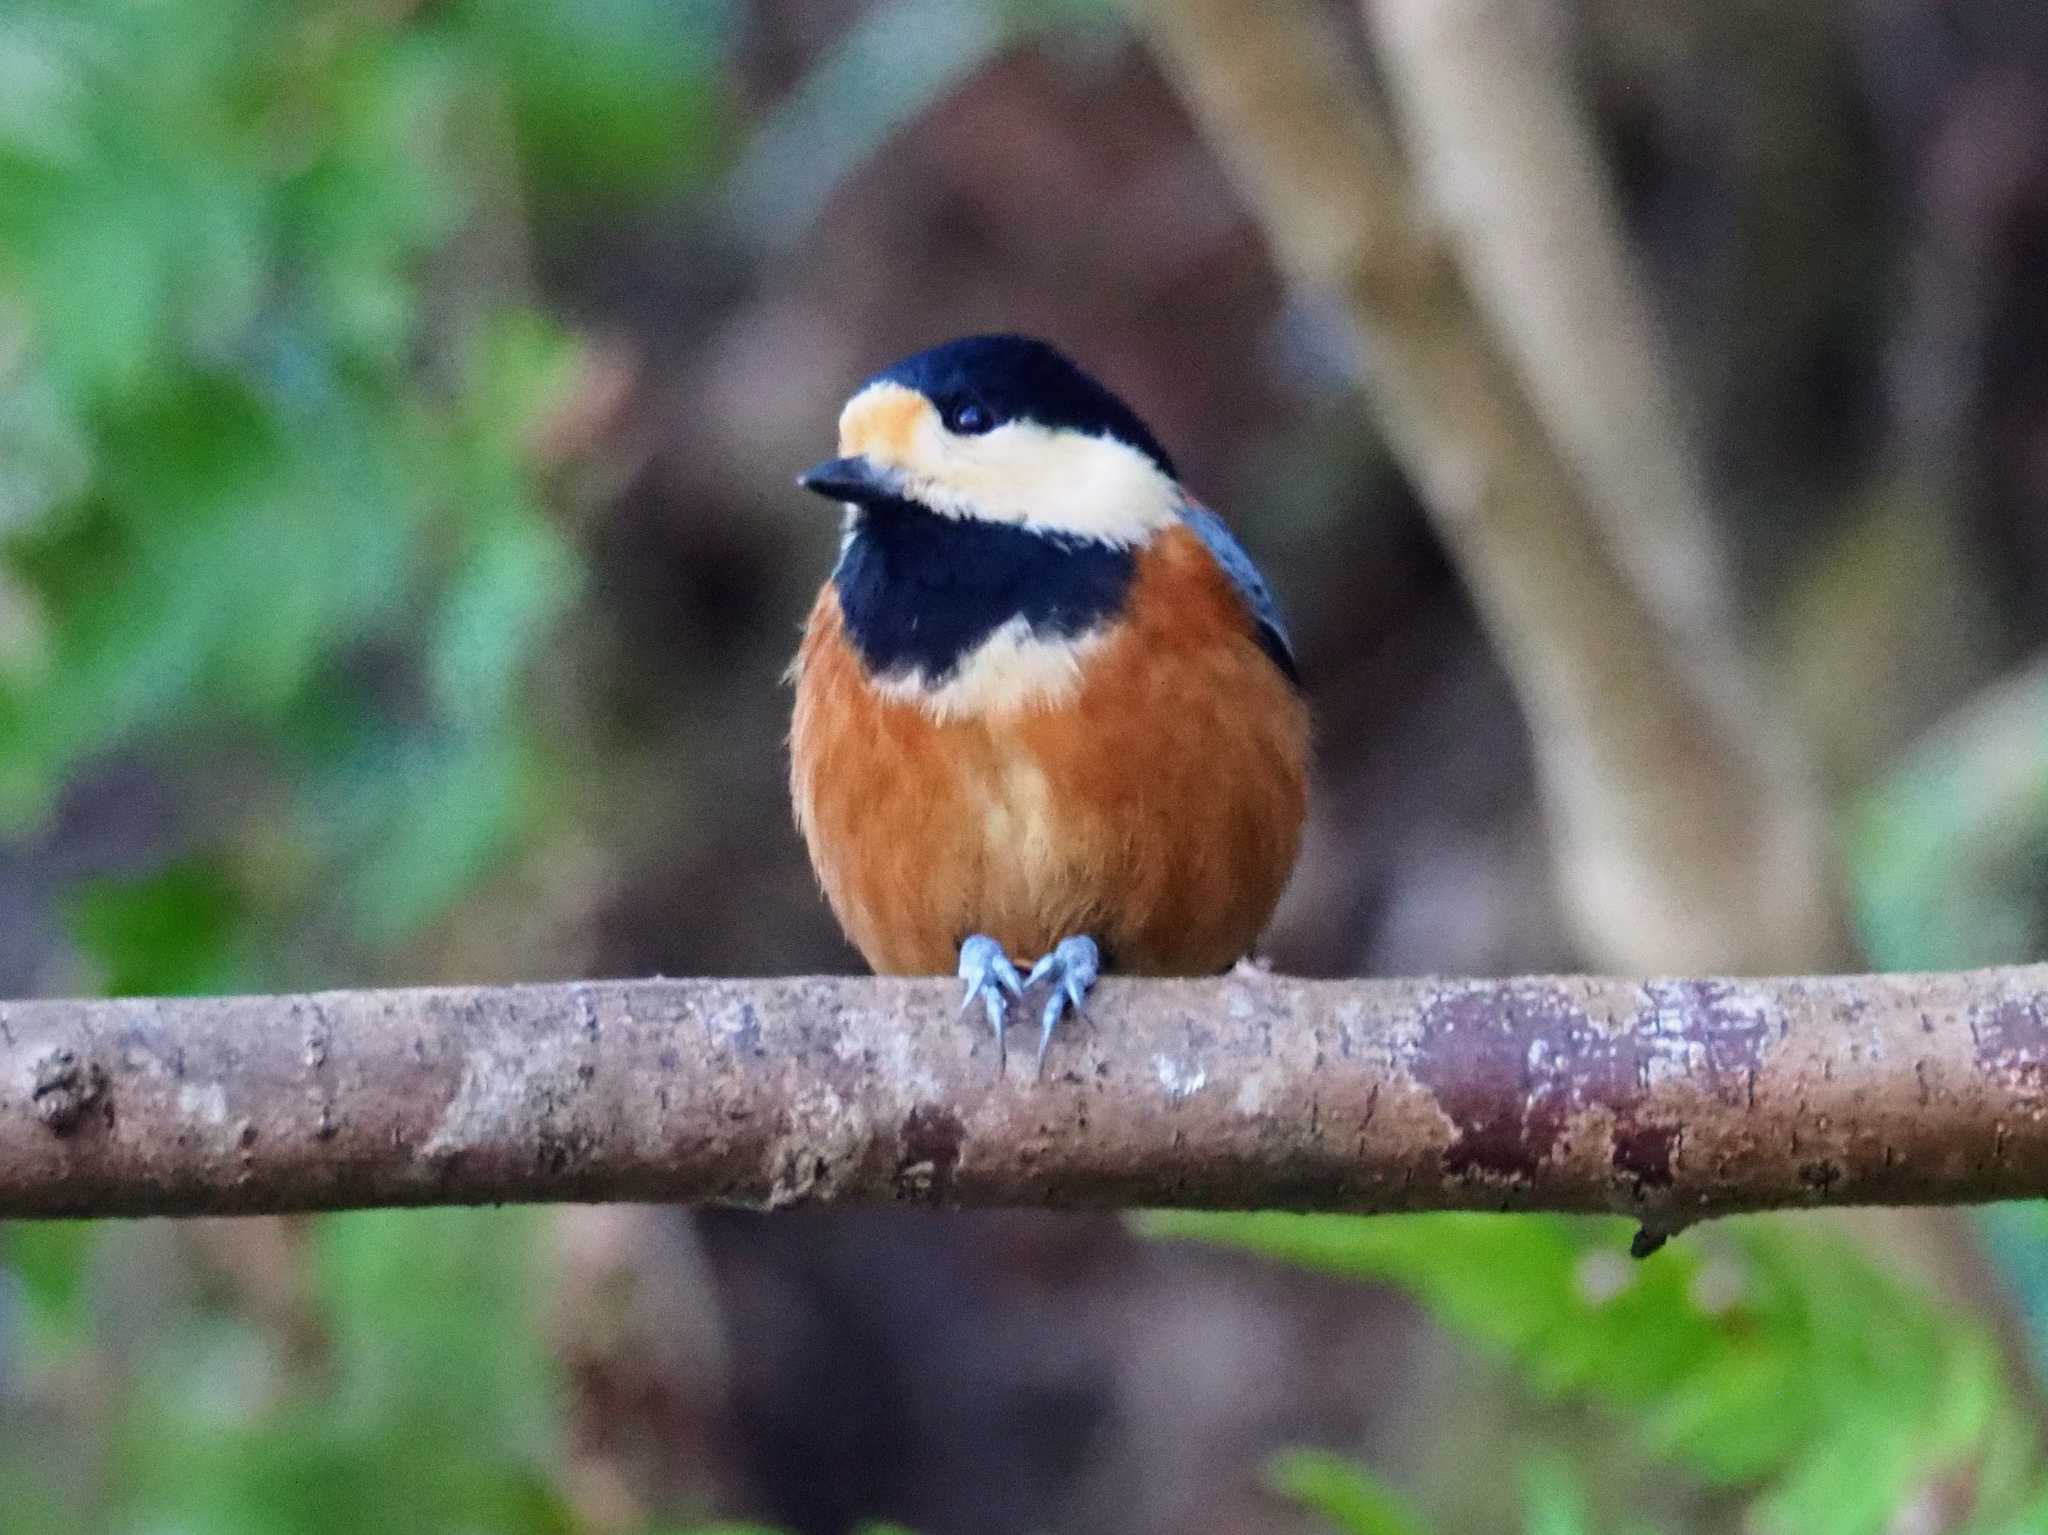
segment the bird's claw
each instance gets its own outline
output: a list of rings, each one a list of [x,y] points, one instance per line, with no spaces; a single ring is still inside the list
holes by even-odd
[[[1055,1026],[1070,1008],[1078,1015],[1084,1011],[1086,996],[1100,974],[1100,952],[1094,940],[1084,934],[1063,939],[1050,953],[1035,963],[1023,983],[1028,988],[1049,977],[1052,985],[1041,1014],[1041,1031],[1037,1054],[1037,1066],[1041,1074],[1047,1048]]]
[[[997,1043],[1000,1063],[1006,1058],[1005,1039],[1008,999],[1021,996],[1024,984],[1015,966],[994,938],[975,933],[961,943],[957,974],[966,984],[960,1012],[964,1013],[979,998],[983,1003]]]

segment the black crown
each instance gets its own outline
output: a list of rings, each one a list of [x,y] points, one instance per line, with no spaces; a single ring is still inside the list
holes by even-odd
[[[1177,478],[1172,461],[1148,428],[1124,402],[1047,342],[1016,334],[994,334],[963,337],[909,356],[878,373],[870,382],[891,382],[915,389],[947,414],[972,401],[994,415],[995,424],[1026,419],[1048,428],[1109,436],[1147,455],[1167,476]]]

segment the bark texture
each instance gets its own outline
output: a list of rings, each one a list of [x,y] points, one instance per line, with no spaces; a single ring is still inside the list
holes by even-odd
[[[654,981],[263,997],[30,1002],[0,1006],[0,1216],[66,1216],[278,1211],[497,1201],[713,1201],[768,1206],[849,1201],[988,1205],[1610,1210],[1636,1216],[1652,1236],[1735,1210],[1862,1203],[1951,1203],[2048,1194],[2048,965],[1952,974],[1774,980],[1562,978],[1308,982],[1243,971],[1216,981],[1105,981],[1087,1019],[1064,1027],[1037,1082],[1022,1051],[1002,1069],[987,1031],[958,1016],[951,982],[830,978]]]

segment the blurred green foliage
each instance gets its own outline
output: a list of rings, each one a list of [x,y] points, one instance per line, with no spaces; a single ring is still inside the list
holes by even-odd
[[[727,6],[718,0],[476,0],[375,6],[271,0],[16,0],[0,11],[0,835],[35,835],[68,791],[111,759],[176,760],[176,781],[207,786],[158,866],[84,884],[67,898],[72,935],[103,990],[161,993],[374,977],[379,953],[442,914],[545,808],[545,757],[522,686],[579,573],[549,511],[542,427],[578,383],[579,349],[538,310],[521,271],[530,210],[689,193],[725,152]],[[132,1317],[136,1227],[13,1226],[4,1237],[16,1298],[0,1528],[14,1530],[557,1532],[571,1527],[555,1485],[552,1389],[525,1263],[534,1216],[456,1211],[356,1216],[316,1223],[308,1260],[321,1362],[295,1365],[238,1309],[170,1289]]]
[[[229,990],[250,967],[243,957],[246,934],[244,906],[229,870],[216,858],[188,858],[135,878],[92,881],[73,904],[72,927],[83,946],[99,960],[106,990],[118,994],[219,992]]]
[[[1153,1232],[1238,1246],[1302,1266],[1400,1286],[1455,1332],[1503,1360],[1538,1398],[1593,1403],[1623,1425],[1637,1453],[1747,1504],[1741,1527],[1765,1535],[1864,1535],[1920,1527],[1999,1535],[2048,1530],[2048,1478],[2032,1404],[1981,1324],[1880,1271],[1865,1252],[1819,1229],[1769,1217],[1722,1223],[1632,1265],[1623,1229],[1612,1222],[1457,1214],[1382,1218],[1170,1213],[1146,1218]],[[1957,968],[2038,959],[2048,934],[2048,672],[2037,666],[1962,708],[1852,803],[1845,820],[1851,890],[1869,959],[1880,970]],[[1421,1535],[1429,1527],[1358,1465],[1306,1450],[1276,1464],[1274,1485],[1349,1535]],[[1997,1206],[1982,1217],[1989,1243],[2024,1314],[2042,1373],[2048,1370],[2048,1203]],[[1527,1535],[1644,1535],[1645,1526],[1600,1524],[1566,1457],[1540,1445],[1525,1449],[1516,1471]]]
[[[274,982],[281,925],[313,921],[367,945],[406,936],[446,907],[530,818],[543,777],[517,685],[575,585],[575,560],[547,516],[535,435],[575,383],[577,350],[536,311],[500,255],[525,240],[523,195],[558,203],[621,191],[687,187],[721,152],[724,5],[518,0],[380,7],[250,0],[18,0],[0,19],[0,826],[33,827],[84,767],[114,751],[155,750],[208,759],[188,776],[220,783],[186,876],[85,896],[78,934],[121,991]]]
[[[1277,1456],[1268,1470],[1268,1482],[1277,1493],[1312,1511],[1340,1535],[1427,1535],[1431,1527],[1399,1496],[1350,1459],[1326,1451],[1296,1450]],[[1596,1524],[1581,1482],[1563,1457],[1544,1453],[1524,1460],[1517,1479],[1521,1505],[1523,1535],[1655,1535],[1651,1526],[1635,1521],[1615,1528]]]
[[[1371,1218],[1175,1214],[1150,1217],[1152,1230],[1237,1245],[1300,1265],[1400,1285],[1455,1331],[1504,1359],[1538,1397],[1592,1401],[1624,1425],[1637,1451],[1749,1502],[1744,1529],[1802,1535],[1862,1535],[1919,1526],[2004,1535],[2048,1529],[2048,1484],[2035,1423],[1982,1324],[1879,1272],[1866,1254],[1819,1230],[1768,1218],[1721,1223],[1634,1266],[1622,1255],[1626,1233],[1612,1222],[1465,1215]],[[1905,758],[1853,806],[1848,822],[1851,884],[1871,961],[1879,969],[1945,968],[2036,958],[2048,929],[2048,894],[2039,881],[2048,822],[2048,679],[2036,669],[1971,705]],[[1342,1531],[1410,1534],[1421,1528],[1358,1467],[1323,1454],[1294,1461],[1282,1486]],[[2047,1206],[2034,1202],[1987,1211],[1986,1227],[2048,1368]],[[1521,1499],[1529,1535],[1596,1535],[1587,1498],[1557,1455],[1536,1450],[1520,1463]]]
[[[1423,1535],[1426,1527],[1403,1499],[1349,1459],[1326,1451],[1299,1449],[1277,1455],[1267,1469],[1267,1484],[1277,1493],[1317,1513],[1343,1535]]]
[[[1847,822],[1850,884],[1872,965],[1885,970],[1956,968],[2037,960],[2048,952],[2048,666],[2037,663],[1969,701],[1896,762],[1852,806]],[[1990,1246],[2027,1322],[2040,1370],[2048,1369],[2048,1217],[2048,1205],[2037,1202],[1992,1207],[1981,1218]]]
[[[545,808],[546,760],[521,688],[578,576],[549,512],[539,429],[576,383],[578,355],[517,280],[529,212],[575,216],[596,199],[688,196],[729,166],[728,200],[758,238],[786,237],[892,131],[1025,31],[1093,32],[1104,0],[888,1],[869,10],[738,153],[721,63],[734,8],[724,0],[153,0],[12,0],[0,14],[0,834],[34,830],[93,765],[123,753],[177,753],[214,792],[182,844],[157,867],[81,887],[68,903],[72,933],[107,991],[157,993],[288,983],[295,933],[342,934],[351,979],[448,908]],[[10,1428],[39,1417],[52,1432],[0,1434],[1,1530],[558,1532],[572,1527],[550,1475],[552,1392],[526,1259],[534,1217],[520,1212],[364,1214],[317,1223],[308,1260],[323,1363],[294,1375],[246,1315],[178,1294],[115,1343],[108,1320],[132,1229],[18,1224],[4,1236],[15,1296]],[[1612,1223],[1453,1216],[1371,1220],[1261,1215],[1159,1218],[1156,1227],[1406,1289],[1546,1397],[1599,1403],[1641,1451],[1750,1504],[1754,1529],[1848,1535],[1884,1529],[1931,1488],[1967,1487],[1980,1535],[2048,1528],[2035,1440],[1987,1337],[1809,1229],[1735,1222],[1631,1266]],[[1865,799],[1852,822],[1853,874],[1874,957],[1887,968],[2019,958],[2042,945],[2048,691],[2038,682],[2002,714],[1933,744]],[[1421,1516],[1352,1463],[1306,1450],[1275,1462],[1273,1487],[1352,1535],[1423,1535]],[[1641,1535],[1641,1525],[1598,1522],[1586,1489],[1540,1445],[1513,1469],[1528,1535]],[[2038,1253],[2048,1218],[2035,1206],[1999,1213],[1997,1239]],[[2024,1299],[2048,1320],[2039,1264]]]
[[[1847,822],[1851,882],[1859,923],[1874,964],[1882,969],[1953,968],[2020,962],[2048,953],[2048,667],[2037,665],[1972,701],[1896,762],[1853,806]]]
[[[1382,1218],[1172,1213],[1147,1217],[1154,1233],[1227,1243],[1309,1268],[1401,1285],[1456,1331],[1507,1360],[1539,1397],[1586,1399],[1613,1413],[1642,1453],[1678,1465],[1705,1486],[1744,1493],[1753,1499],[1746,1528],[1789,1535],[1881,1535],[1911,1503],[1952,1485],[1969,1489],[1972,1531],[2021,1531],[2047,1496],[2034,1424],[2004,1376],[1997,1351],[1978,1319],[1941,1310],[1928,1297],[1882,1273],[1844,1239],[1811,1225],[1762,1219],[1727,1222],[1638,1264],[1625,1257],[1626,1231],[1618,1222],[1457,1214]],[[1525,1471],[1532,1530],[1584,1530],[1576,1494],[1541,1464]],[[1403,1529],[1383,1520],[1346,1528]]]
[[[554,1487],[549,1387],[531,1265],[521,1259],[537,1217],[527,1212],[375,1212],[317,1222],[308,1261],[319,1307],[318,1360],[283,1367],[277,1349],[239,1309],[176,1293],[153,1298],[165,1313],[138,1336],[113,1349],[94,1319],[134,1249],[101,1240],[106,1228],[53,1222],[9,1227],[8,1259],[19,1280],[28,1326],[18,1390],[114,1392],[119,1409],[63,1423],[63,1449],[39,1468],[5,1464],[10,1495],[0,1523],[6,1529],[173,1529],[193,1535],[263,1535],[273,1531],[354,1532],[371,1526],[395,1535],[477,1529],[560,1533],[573,1525]],[[88,1462],[91,1518],[80,1518],[78,1462]],[[24,1444],[10,1435],[5,1454],[19,1459]]]

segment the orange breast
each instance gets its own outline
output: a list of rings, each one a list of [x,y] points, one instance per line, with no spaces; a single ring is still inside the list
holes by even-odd
[[[1055,705],[937,720],[914,702],[887,696],[872,685],[845,634],[836,595],[829,582],[816,602],[798,658],[791,749],[795,812],[830,904],[869,964],[880,973],[950,973],[962,937],[984,931],[1025,961],[1078,932],[1096,937],[1110,966],[1130,973],[1199,974],[1221,970],[1246,953],[1270,914],[1291,869],[1307,807],[1308,718],[1302,700],[1255,643],[1240,598],[1194,535],[1176,527],[1141,553],[1125,617],[1087,661],[1076,691]]]

